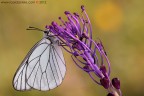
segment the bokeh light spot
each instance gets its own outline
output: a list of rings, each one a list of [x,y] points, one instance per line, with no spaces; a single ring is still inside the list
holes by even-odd
[[[117,3],[109,2],[105,2],[101,4],[100,4],[96,10],[95,11],[94,16],[96,17],[94,17],[96,25],[100,30],[105,31],[114,31],[120,28],[121,25],[123,21],[123,12],[121,7]]]

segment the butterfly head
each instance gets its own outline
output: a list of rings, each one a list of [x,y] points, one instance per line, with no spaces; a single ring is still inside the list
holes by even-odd
[[[52,44],[53,44],[57,43],[58,39],[58,38],[55,37],[53,33],[52,33],[48,30],[43,31],[44,33],[44,37],[50,40]]]
[[[29,30],[37,30],[43,32],[43,38],[46,38],[50,40],[52,44],[58,43],[57,42],[58,40],[51,31],[50,33],[50,30],[42,30],[38,28],[29,26],[30,27],[26,29]]]
[[[44,32],[44,36],[46,37],[50,35],[50,31],[48,30],[44,30],[46,31],[42,31]]]

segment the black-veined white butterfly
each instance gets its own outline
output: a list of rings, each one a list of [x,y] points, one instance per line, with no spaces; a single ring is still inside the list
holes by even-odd
[[[52,36],[49,35],[52,34],[48,31],[43,31],[44,33],[44,35],[42,39],[33,46],[26,56],[17,70],[14,76],[13,81],[13,85],[14,89],[21,91],[29,90],[31,89],[35,89],[43,91],[46,91],[54,88],[60,85],[65,75],[66,69],[65,63],[62,51],[57,41],[59,40],[56,37]],[[41,30],[39,29],[34,27],[30,27],[29,30]]]

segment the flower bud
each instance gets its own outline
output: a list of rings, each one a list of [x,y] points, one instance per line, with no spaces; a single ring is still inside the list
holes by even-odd
[[[105,78],[100,79],[100,82],[102,86],[106,89],[110,88],[109,87],[109,82],[108,78],[104,77]]]
[[[120,89],[120,80],[117,78],[113,78],[112,80],[112,84],[116,89]]]
[[[82,11],[86,10],[85,9],[83,4],[81,7]]]
[[[103,74],[106,74],[107,71],[105,66],[103,64],[102,66],[101,64],[100,69]]]
[[[110,93],[109,92],[107,96],[116,96],[114,94]]]
[[[63,12],[67,15],[71,13],[68,11]]]

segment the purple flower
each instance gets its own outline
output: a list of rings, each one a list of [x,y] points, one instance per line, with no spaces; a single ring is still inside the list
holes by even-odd
[[[73,55],[71,56],[76,65],[81,69],[88,73],[90,77],[91,77],[93,81],[102,86],[106,89],[108,90],[108,96],[122,96],[120,89],[120,81],[116,78],[113,79],[111,83],[110,76],[110,71],[111,71],[110,67],[110,63],[105,50],[104,49],[102,42],[100,40],[97,42],[93,40],[92,39],[92,27],[90,21],[86,12],[84,6],[81,6],[82,12],[82,16],[76,13],[73,13],[73,14],[68,11],[66,11],[64,12],[67,17],[68,21],[64,21],[60,16],[59,19],[62,23],[62,25],[58,25],[56,22],[52,22],[51,25],[45,27],[48,29],[55,35],[53,36],[57,36],[61,42],[62,47],[68,52]],[[95,80],[96,76],[101,80],[99,81]],[[107,69],[106,67],[107,65]],[[66,46],[63,46],[64,45]]]

